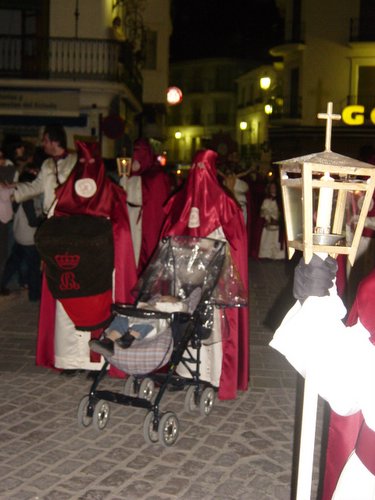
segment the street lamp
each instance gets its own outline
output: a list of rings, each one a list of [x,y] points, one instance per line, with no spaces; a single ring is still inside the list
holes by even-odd
[[[180,140],[182,137],[182,133],[180,131],[176,131],[174,135],[175,137],[175,139]]]
[[[273,108],[271,104],[265,104],[264,109],[265,114],[270,115],[272,114],[273,110]]]
[[[263,90],[267,90],[270,88],[271,84],[271,78],[267,76],[265,76],[260,78],[260,88]]]
[[[174,86],[167,88],[167,101],[169,105],[176,105],[182,102],[183,96],[181,89],[175,86]]]

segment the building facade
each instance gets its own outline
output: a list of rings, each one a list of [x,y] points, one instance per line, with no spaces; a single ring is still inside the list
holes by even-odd
[[[285,39],[283,43],[271,49],[270,54],[282,61],[283,66],[281,78],[282,84],[283,107],[277,115],[270,115],[269,137],[274,159],[278,160],[324,149],[324,137],[325,125],[317,117],[318,113],[326,111],[327,102],[333,102],[333,112],[342,114],[342,121],[335,122],[332,138],[332,149],[339,153],[358,158],[363,147],[369,145],[375,146],[375,121],[371,113],[375,103],[375,32],[373,28],[375,19],[375,0],[281,0],[277,3],[283,9],[285,17]]]
[[[238,148],[236,141],[236,122],[237,94],[236,81],[239,76],[251,66],[251,62],[227,58],[214,58],[192,60],[173,63],[170,68],[170,85],[177,86],[182,92],[182,102],[168,108],[168,121],[166,146],[169,160],[178,163],[190,163],[193,154],[199,149],[205,147],[211,147],[224,156]]]
[[[103,156],[112,157],[117,155],[139,135],[154,134],[158,140],[162,137],[165,118],[165,96],[168,71],[170,24],[170,0],[164,0],[49,0],[0,0],[0,138],[7,133],[17,133],[36,142],[43,126],[51,122],[61,122],[67,129],[70,148],[77,137],[93,138],[100,140]],[[146,112],[148,106],[156,110],[151,117]],[[154,126],[147,129],[149,122]],[[113,21],[120,20],[119,25]]]
[[[281,111],[283,106],[281,71],[280,65],[276,63],[273,65],[263,65],[249,71],[240,76],[237,80],[237,106],[236,135],[241,157],[247,164],[263,166],[262,170],[267,170],[270,164],[271,155],[270,151],[269,136],[270,116],[276,117]]]

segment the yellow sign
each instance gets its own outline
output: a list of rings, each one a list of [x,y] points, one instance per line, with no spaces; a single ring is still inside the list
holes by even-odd
[[[345,124],[353,126],[363,125],[365,120],[365,116],[364,115],[365,111],[365,107],[362,105],[351,105],[344,108],[342,112],[342,120]],[[370,120],[375,126],[375,108],[373,108],[370,113]]]

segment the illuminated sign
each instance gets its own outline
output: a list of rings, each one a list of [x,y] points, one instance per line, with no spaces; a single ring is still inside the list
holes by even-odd
[[[365,121],[365,107],[361,105],[351,105],[344,108],[342,112],[342,120],[345,124],[353,126],[363,125]],[[370,112],[370,120],[375,126],[375,107]]]

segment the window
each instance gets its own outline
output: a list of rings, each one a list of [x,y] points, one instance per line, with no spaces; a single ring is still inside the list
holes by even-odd
[[[215,123],[220,124],[228,124],[230,119],[230,104],[228,100],[215,100],[214,106],[215,110]]]
[[[300,116],[299,95],[299,68],[295,68],[291,70],[290,77],[290,118],[297,118]]]
[[[253,104],[254,102],[254,83],[252,83],[254,82],[250,83],[249,92],[249,104]]]
[[[192,117],[191,115],[192,124],[197,125],[201,124],[202,117],[201,116],[202,105],[200,101],[192,101],[191,104],[191,109]]]
[[[144,55],[144,69],[152,70],[156,70],[157,66],[157,32],[149,29],[146,29],[144,37],[144,49],[143,47]]]
[[[231,70],[232,68],[228,66],[222,66],[216,68],[215,83],[215,89],[218,90],[225,91],[229,91],[233,89],[233,80],[234,82],[233,76]]]
[[[370,108],[374,107],[375,101],[375,66],[360,66],[359,69],[358,92],[358,104],[365,106],[365,108]]]
[[[301,0],[293,0],[293,11],[292,32],[292,39],[293,41],[297,41],[301,40]]]
[[[202,69],[198,68],[196,69],[194,69],[194,70],[191,77],[190,89],[188,89],[192,92],[201,92],[204,90],[203,89]]]
[[[167,121],[168,125],[173,126],[173,125],[177,126],[182,124],[182,117],[181,108],[178,106],[174,107],[170,107],[168,108]]]
[[[18,2],[4,0],[0,0],[0,35],[4,35],[0,41],[0,55],[1,59],[0,63],[3,70],[16,74],[20,74],[27,77],[39,77],[40,75],[48,72],[48,46],[47,39],[49,35],[49,0],[22,0]]]
[[[22,11],[16,10],[0,9],[0,35],[18,35],[22,34]]]
[[[360,0],[360,9],[359,32],[359,40],[369,40],[371,41],[375,39],[374,31],[375,15],[375,0]]]
[[[242,87],[241,85],[240,96],[239,105],[242,106],[246,105],[246,88],[244,84]]]

